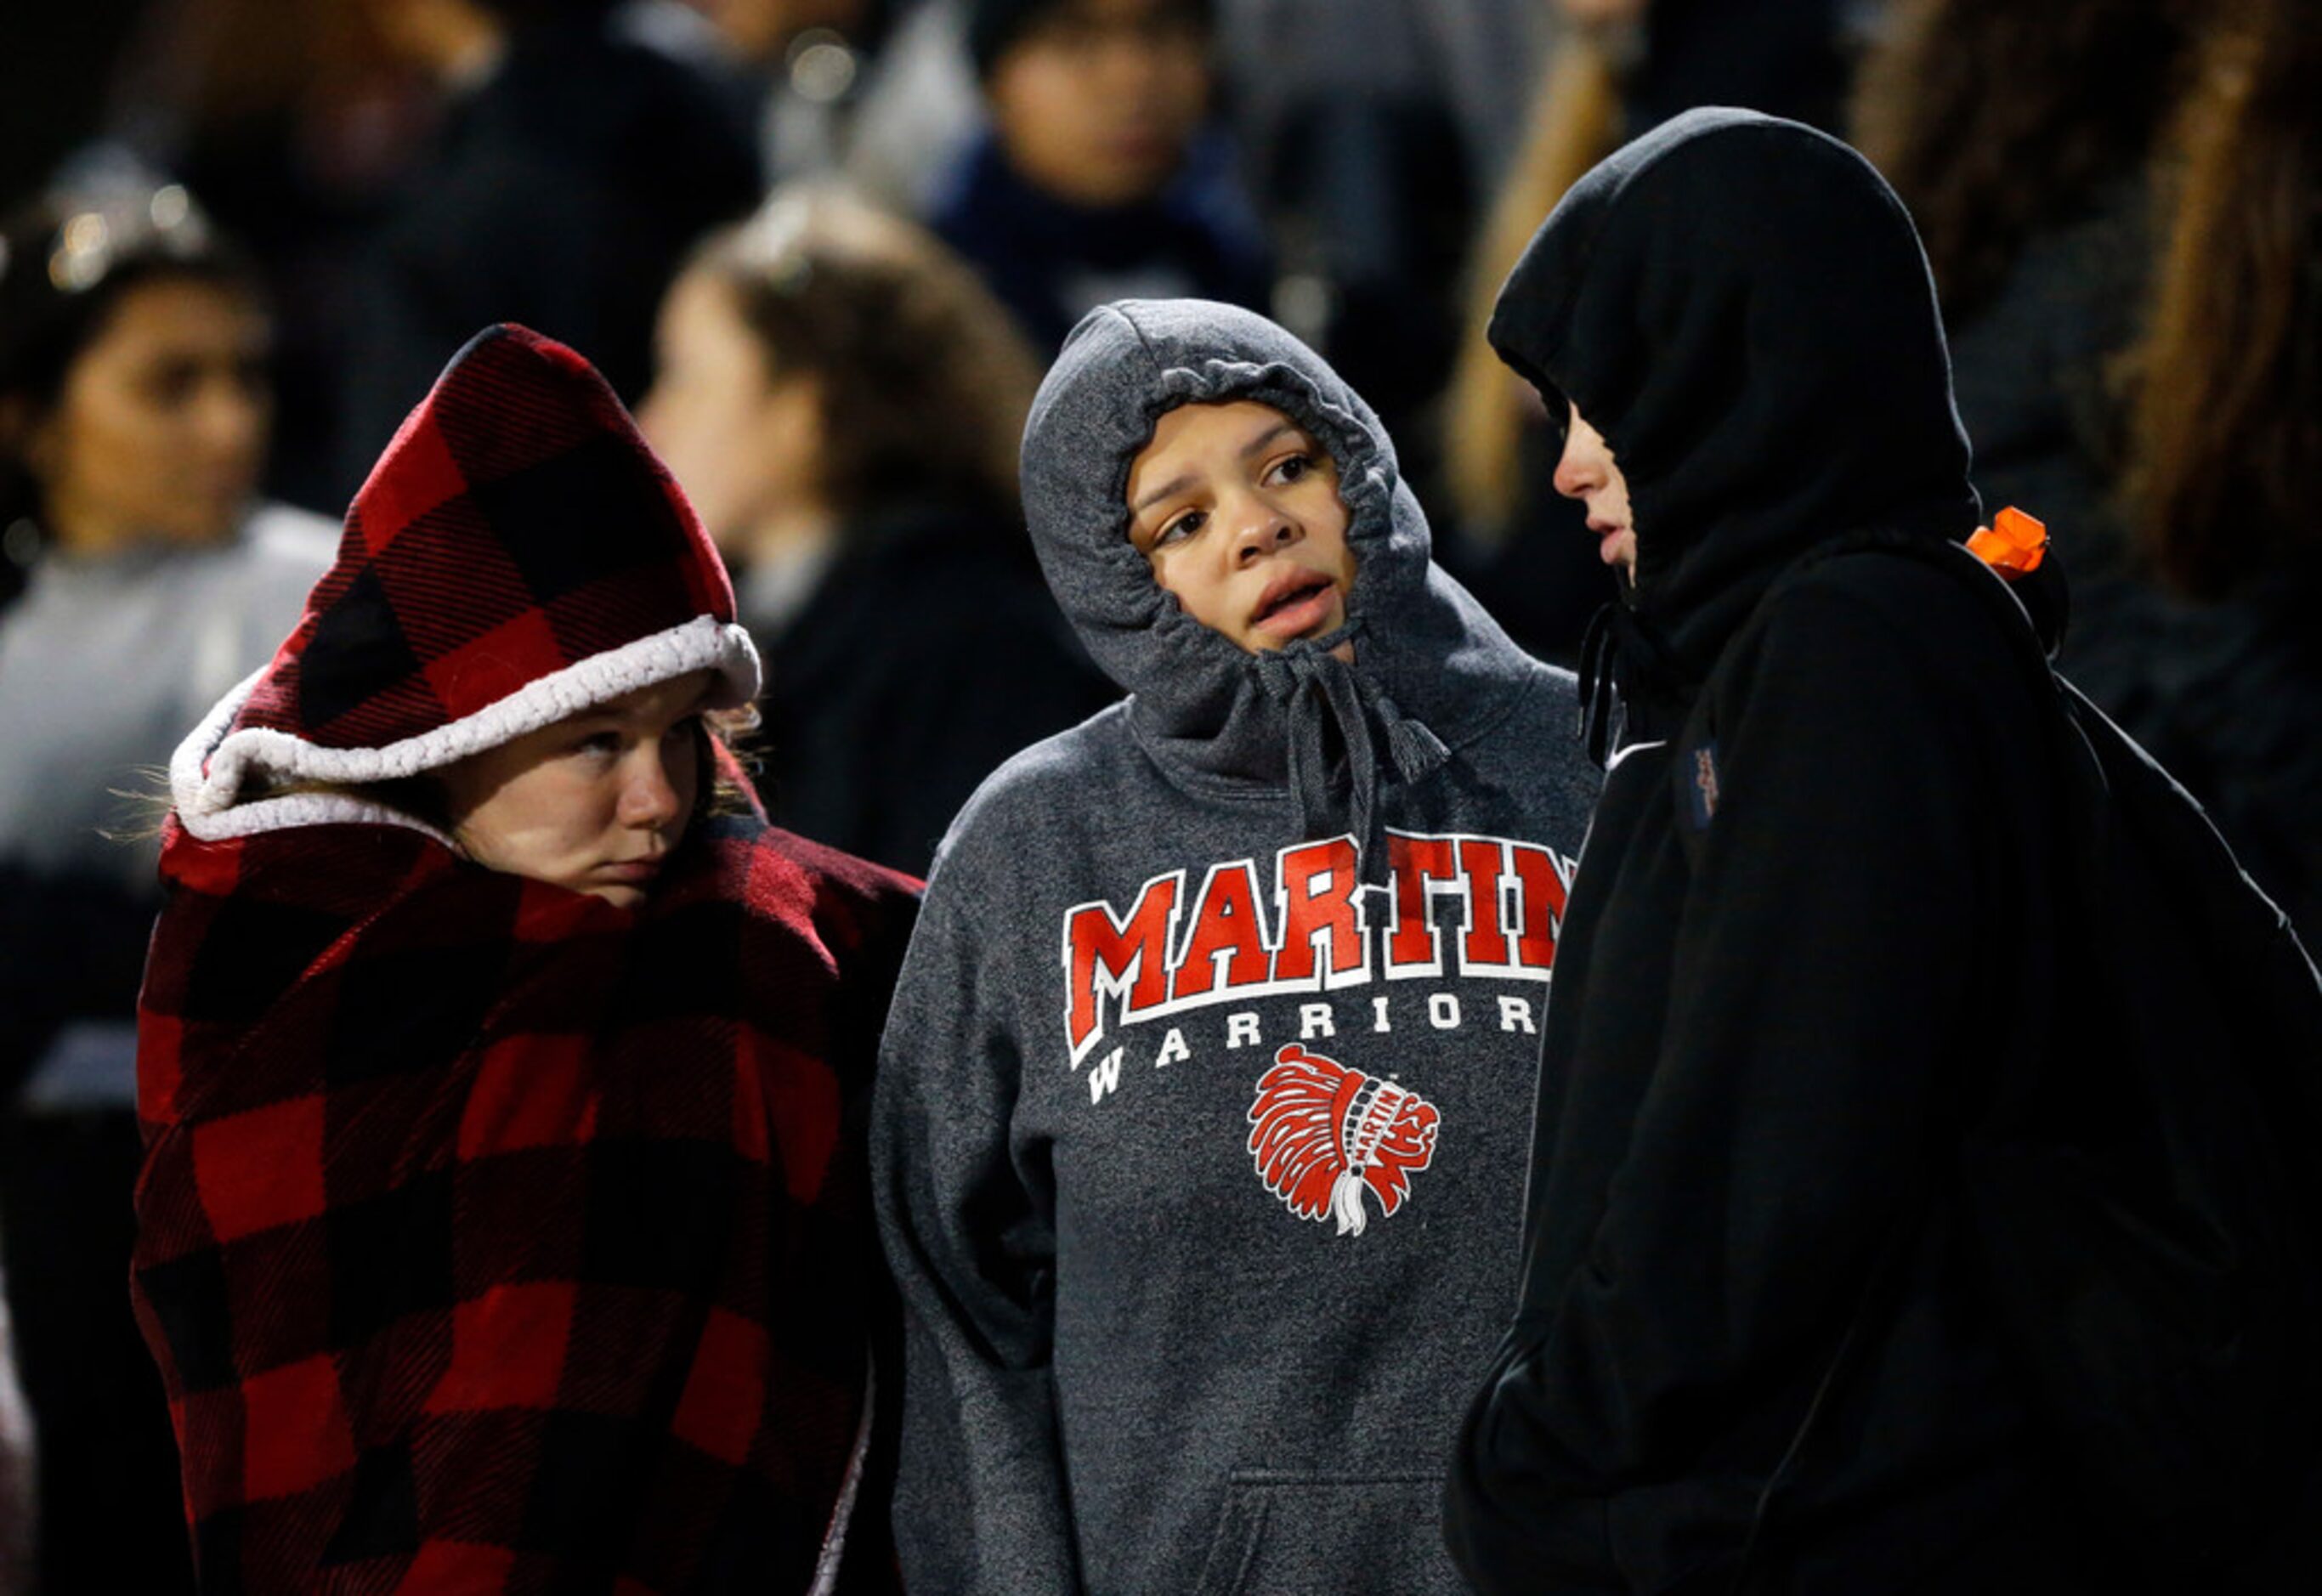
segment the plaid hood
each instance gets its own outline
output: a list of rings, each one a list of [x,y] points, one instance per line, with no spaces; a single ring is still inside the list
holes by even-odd
[[[758,691],[759,666],[721,562],[682,494],[603,378],[574,351],[519,326],[489,327],[461,351],[396,435],[350,507],[336,562],[312,591],[298,625],[267,666],[229,693],[174,753],[170,773],[174,805],[188,833],[206,841],[335,820],[418,824],[353,795],[308,791],[248,800],[252,780],[352,786],[397,780],[445,765],[635,689],[707,668],[723,678],[714,706],[745,705]]]

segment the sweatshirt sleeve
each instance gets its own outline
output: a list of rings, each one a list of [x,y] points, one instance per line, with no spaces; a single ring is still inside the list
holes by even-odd
[[[1518,1317],[1464,1436],[1449,1510],[1453,1546],[1482,1590],[1534,1588],[1553,1569],[1560,1590],[1628,1591],[1639,1571],[1731,1554],[1864,1294],[1889,1235],[1924,1185],[1963,1074],[1961,1019],[1978,1006],[1992,812],[2019,809],[2019,796],[1993,791],[1994,713],[2031,723],[2032,698],[2001,672],[1977,677],[1938,655],[1934,628],[1882,588],[1861,593],[1811,579],[1791,591],[1713,688],[1715,799],[1668,933],[1673,941],[1661,1041],[1599,1212],[1576,1220],[1585,1241],[1550,1279],[1534,1251]],[[1623,995],[1619,970],[1596,971],[1589,1002],[1662,1001],[1662,993]],[[1556,1141],[1608,1132],[1567,1108]],[[1696,824],[1666,788],[1645,801],[1674,806],[1678,828]],[[1558,1153],[1544,1142],[1534,1180],[1550,1179]]]
[[[975,888],[939,865],[907,958],[884,1038],[873,1117],[873,1163],[882,1236],[905,1309],[904,1429],[893,1525],[907,1588],[958,1592],[1063,1593],[1078,1586],[1050,1373],[1054,1238],[1045,1154],[1010,1145],[1020,1049],[1011,1029],[1008,948],[985,934],[972,913]]]

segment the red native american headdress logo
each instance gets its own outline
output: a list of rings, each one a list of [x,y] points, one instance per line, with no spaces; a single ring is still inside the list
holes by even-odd
[[[1361,1235],[1368,1223],[1362,1194],[1367,1187],[1379,1201],[1382,1218],[1394,1214],[1409,1192],[1409,1173],[1430,1166],[1440,1117],[1435,1107],[1404,1088],[1290,1044],[1277,1050],[1275,1064],[1261,1076],[1248,1118],[1253,1127],[1248,1144],[1262,1181],[1299,1218],[1320,1220],[1328,1213],[1337,1217],[1337,1233]]]

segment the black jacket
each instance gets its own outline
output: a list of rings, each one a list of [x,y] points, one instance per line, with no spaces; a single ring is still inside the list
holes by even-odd
[[[770,814],[783,826],[885,865],[923,875],[954,816],[980,783],[1013,753],[1095,713],[1118,696],[1080,648],[1043,583],[1026,543],[986,515],[904,506],[858,521],[802,612],[777,634],[745,614],[766,662],[758,784]]]
[[[1504,290],[1491,333],[1504,357],[1603,432],[1629,480],[1641,560],[1615,632],[1626,729],[1574,882],[1547,1025],[1517,1318],[1465,1427],[1446,1503],[1452,1551],[1481,1591],[1730,1591],[1745,1558],[1757,1591],[2070,1591],[2091,1583],[2062,1482],[2030,1424],[1976,1290],[1956,1192],[1961,1140],[1995,1079],[2055,1044],[2055,930],[2062,893],[2036,685],[1972,591],[1921,561],[1868,553],[1800,563],[1849,533],[1959,538],[1977,521],[1932,287],[1914,233],[1892,193],[1851,150],[1798,124],[1716,110],[1682,116],[1600,166],[1552,215]]]
[[[2280,904],[2309,949],[2322,947],[2322,641],[2314,621],[2322,611],[2322,563],[2311,562],[2259,575],[2229,598],[2209,605],[2176,606],[2148,653],[2146,668],[2155,690],[2128,728],[2201,801],[2253,879]]]
[[[1831,130],[1842,124],[1850,74],[1851,13],[1862,9],[1851,0],[1652,0],[1644,9],[1642,50],[1625,89],[1628,130],[1638,134],[1683,112],[1702,105],[1745,106]]]

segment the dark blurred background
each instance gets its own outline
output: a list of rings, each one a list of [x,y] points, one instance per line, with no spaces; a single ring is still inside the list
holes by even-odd
[[[88,4],[12,5],[0,14],[0,99],[6,103],[5,138],[0,140],[0,205],[11,210],[35,191],[67,154],[97,134],[106,121],[108,83],[124,42],[147,7],[143,0],[88,0]]]

